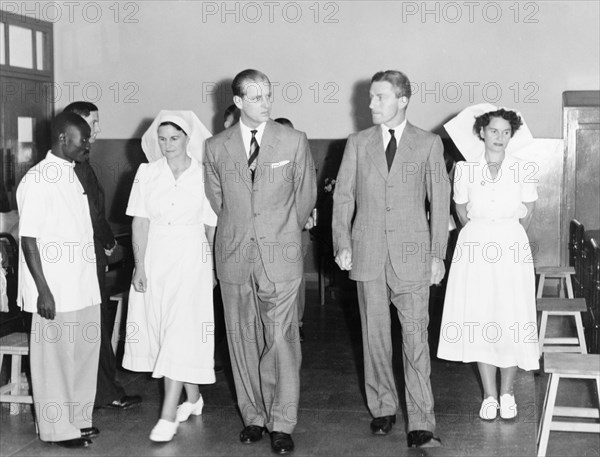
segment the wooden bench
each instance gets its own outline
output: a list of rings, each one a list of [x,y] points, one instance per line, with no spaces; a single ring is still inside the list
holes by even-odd
[[[559,279],[559,296],[564,298],[564,289],[562,285],[564,281],[567,292],[567,298],[574,298],[574,294],[571,275],[575,275],[575,268],[571,266],[545,267],[536,267],[536,272],[539,276],[538,288],[537,293],[537,298],[542,298],[545,280],[547,278],[555,278]]]
[[[566,406],[555,406],[559,383],[562,378],[591,379],[596,381],[597,395],[600,390],[600,355],[592,354],[544,354],[544,371],[550,375],[537,437],[538,449],[538,457],[545,456],[549,439],[550,431],[600,433],[600,423],[591,420],[599,418],[599,406],[595,408]],[[565,421],[553,420],[554,416],[569,418],[585,418],[589,420],[585,422],[579,421]]]
[[[121,335],[121,331],[123,315],[123,307],[124,303],[128,297],[130,291],[125,291],[110,296],[110,300],[117,302],[117,307],[111,340],[112,347],[115,354],[117,353],[118,345],[120,341]]]
[[[582,354],[587,354],[587,351],[581,314],[587,310],[585,299],[581,298],[572,299],[558,298],[537,298],[537,311],[541,313],[541,318],[538,338],[540,350],[540,355],[546,352],[578,352]],[[577,333],[577,337],[564,337],[546,338],[547,325],[549,316],[569,316],[574,318]]]
[[[0,371],[5,357],[6,356],[12,356],[10,383],[0,387],[0,402],[10,402],[10,414],[15,415],[19,414],[21,409],[20,404],[33,404],[32,397],[29,392],[29,386],[21,371],[22,363],[22,356],[29,356],[29,345],[26,333],[19,332],[15,332],[0,338]]]

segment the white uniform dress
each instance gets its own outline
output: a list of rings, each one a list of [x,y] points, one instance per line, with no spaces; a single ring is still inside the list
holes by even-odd
[[[454,202],[467,205],[468,222],[460,232],[450,268],[442,321],[438,357],[443,359],[467,362],[482,362],[503,368],[514,366],[527,370],[539,369],[539,362],[536,317],[534,264],[527,235],[519,220],[528,214],[524,203],[537,200],[535,164],[521,162],[507,154],[496,178],[492,179],[484,157],[475,162],[457,162],[454,183]]]
[[[134,371],[151,371],[154,377],[166,377],[180,381],[199,384],[214,383],[214,339],[212,254],[206,238],[204,225],[216,226],[217,218],[205,196],[201,165],[195,159],[176,181],[165,158],[153,162],[140,165],[132,189],[127,210],[127,215],[144,217],[150,220],[145,261],[145,268],[147,276],[147,291],[139,294],[132,286],[130,290],[125,348],[123,367]]]

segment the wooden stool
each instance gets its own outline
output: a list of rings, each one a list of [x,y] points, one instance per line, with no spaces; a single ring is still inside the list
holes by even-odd
[[[560,378],[594,379],[596,383],[597,393],[600,393],[600,355],[564,354],[545,354],[544,359],[544,371],[550,374],[537,440],[538,446],[538,457],[543,457],[546,453],[550,430],[573,432],[600,433],[600,423],[585,422],[561,421],[553,420],[553,416],[585,418],[594,419],[599,419],[599,408],[591,408],[560,406],[555,406],[555,404]]]
[[[582,354],[587,354],[587,351],[583,327],[581,313],[587,309],[585,299],[581,298],[572,299],[558,298],[537,298],[537,311],[541,311],[541,321],[539,331],[539,339],[540,355],[545,352],[578,352]],[[574,318],[577,332],[577,338],[572,337],[545,338],[548,316],[571,316]]]
[[[121,334],[121,322],[123,310],[123,304],[124,300],[128,297],[128,291],[124,291],[110,296],[110,300],[115,301],[118,303],[115,317],[115,321],[112,334],[111,342],[113,349],[114,353],[116,354]]]
[[[564,298],[564,290],[561,283],[564,281],[566,286],[568,298],[574,298],[574,295],[571,276],[575,274],[575,268],[570,266],[566,266],[564,267],[536,267],[536,274],[540,275],[538,285],[537,298],[541,298],[543,294],[544,283],[546,278],[558,278],[559,280],[560,289],[559,296]]]
[[[9,383],[0,388],[0,402],[10,402],[10,414],[15,415],[19,414],[21,409],[19,404],[33,404],[32,396],[29,395],[27,382],[23,378],[21,371],[22,360],[21,357],[29,355],[29,348],[28,339],[26,333],[22,333],[16,332],[0,338],[0,371],[3,363],[4,356],[12,356],[11,371],[11,379]]]

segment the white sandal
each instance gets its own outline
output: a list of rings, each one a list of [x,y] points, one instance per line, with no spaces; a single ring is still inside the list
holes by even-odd
[[[498,401],[491,395],[483,400],[479,413],[479,417],[484,420],[491,421],[495,420],[497,416],[499,405]]]
[[[504,394],[500,396],[500,417],[505,420],[514,419],[517,415],[517,406],[515,400],[514,395],[508,394]]]
[[[172,440],[174,436],[177,432],[178,422],[171,422],[164,419],[159,419],[159,420],[152,430],[149,437],[151,441],[158,442],[168,442]]]
[[[203,399],[201,394],[199,398],[196,403],[187,402],[187,401],[178,406],[176,416],[177,422],[186,422],[191,414],[196,416],[201,415],[204,404]]]

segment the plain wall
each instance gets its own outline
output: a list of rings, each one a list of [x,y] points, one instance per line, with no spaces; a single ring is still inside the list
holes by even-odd
[[[249,67],[261,69],[275,82],[273,117],[288,117],[312,138],[341,138],[370,124],[368,105],[368,81],[374,72],[384,69],[401,69],[412,79],[416,90],[409,107],[408,118],[421,127],[443,133],[439,126],[466,106],[487,101],[521,110],[535,137],[561,138],[561,95],[564,90],[600,89],[599,2],[581,1],[493,2],[486,1],[462,2],[346,1],[326,2],[215,2],[189,1],[83,2],[3,2],[3,9],[54,22],[55,45],[56,109],[60,109],[75,100],[85,98],[100,105],[103,139],[136,139],[160,109],[192,109],[213,132],[221,129],[223,109],[231,102],[229,83],[236,72]]]
[[[444,135],[442,124],[468,105],[487,101],[520,110],[536,138],[562,138],[562,92],[566,90],[600,90],[600,2],[586,1],[490,2],[403,2],[399,1],[267,2],[136,1],[130,2],[2,2],[2,9],[54,23],[55,105],[57,112],[73,100],[88,99],[100,107],[102,132],[95,148],[95,159],[102,172],[101,180],[107,190],[108,215],[117,230],[126,230],[129,221],[123,214],[135,168],[143,159],[138,140],[160,109],[191,109],[213,133],[222,129],[222,111],[231,103],[230,82],[236,72],[252,66],[266,72],[274,85],[273,117],[287,117],[312,139],[342,139],[352,132],[370,125],[368,90],[371,75],[381,69],[401,69],[412,79],[414,90],[407,117],[416,125]],[[320,169],[320,194],[323,176],[335,176],[342,151],[325,141],[313,154]],[[556,199],[551,213],[541,214],[555,224],[559,192],[551,193],[561,181],[561,157],[552,155],[547,162],[555,165],[540,188],[545,198]],[[557,263],[556,239],[544,238],[546,263]]]

